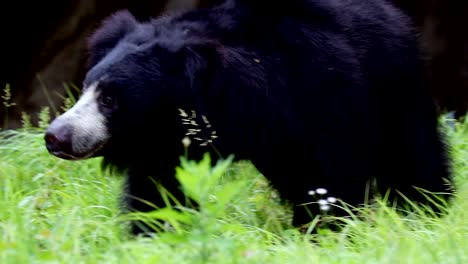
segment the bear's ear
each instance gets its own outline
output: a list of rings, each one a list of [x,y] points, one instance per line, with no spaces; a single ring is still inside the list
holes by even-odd
[[[132,14],[127,10],[122,10],[117,12],[109,17],[103,20],[100,27],[89,37],[87,45],[88,51],[88,68],[94,65],[100,60],[128,33],[134,30],[138,23]]]

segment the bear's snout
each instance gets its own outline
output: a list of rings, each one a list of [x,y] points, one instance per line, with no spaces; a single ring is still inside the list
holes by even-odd
[[[73,154],[72,147],[72,130],[70,126],[57,124],[53,122],[46,132],[44,137],[46,145],[47,150],[52,154],[58,157],[65,159],[75,159]]]

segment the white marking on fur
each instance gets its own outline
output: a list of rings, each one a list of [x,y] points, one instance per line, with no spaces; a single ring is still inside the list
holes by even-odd
[[[98,82],[97,82],[85,88],[83,93],[75,105],[57,119],[68,124],[72,127],[72,149],[74,153],[81,154],[86,154],[83,158],[90,157],[104,145],[110,137],[106,124],[106,118],[100,113],[98,105],[99,91],[97,91]]]

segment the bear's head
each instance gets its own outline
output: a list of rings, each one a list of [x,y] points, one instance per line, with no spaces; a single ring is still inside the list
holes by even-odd
[[[209,62],[218,56],[217,45],[213,40],[204,35],[203,24],[186,22],[175,17],[163,17],[144,23],[138,22],[128,11],[120,11],[103,22],[102,26],[89,38],[89,69],[83,83],[82,95],[73,107],[55,119],[50,125],[45,134],[46,147],[50,153],[60,158],[76,160],[101,155],[109,145],[122,144],[119,149],[139,144],[143,149],[145,137],[164,138],[173,136],[177,108],[190,103],[191,98],[197,89],[197,83],[207,80]]]

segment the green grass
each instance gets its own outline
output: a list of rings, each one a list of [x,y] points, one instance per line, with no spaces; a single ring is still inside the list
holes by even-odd
[[[280,205],[276,193],[269,189],[264,178],[247,162],[230,163],[228,159],[211,168],[207,159],[199,163],[184,160],[177,172],[177,176],[190,196],[200,204],[200,211],[184,208],[180,211],[169,208],[146,214],[125,215],[120,213],[118,202],[123,178],[100,171],[100,158],[76,162],[60,160],[48,154],[43,144],[43,129],[31,129],[0,132],[0,263],[242,263],[461,263],[468,263],[468,124],[457,124],[455,130],[448,132],[450,141],[453,145],[454,166],[458,191],[456,199],[445,217],[439,218],[430,217],[417,210],[408,216],[402,217],[390,208],[383,206],[373,209],[365,208],[360,211],[362,218],[349,220],[344,229],[337,233],[322,229],[315,233],[302,234],[289,226],[290,213],[287,207]],[[127,233],[127,222],[129,218],[163,219],[173,224],[170,230],[157,236],[131,238]]]

